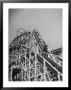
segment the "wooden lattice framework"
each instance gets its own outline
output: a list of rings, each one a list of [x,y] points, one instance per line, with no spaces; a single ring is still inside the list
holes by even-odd
[[[18,36],[10,43],[9,48],[9,81],[62,81],[62,61],[60,60],[54,55],[50,52],[48,52],[48,47],[45,43],[43,39],[41,37],[38,31],[37,30],[33,30],[33,32],[26,31],[22,33],[20,33],[22,34]]]

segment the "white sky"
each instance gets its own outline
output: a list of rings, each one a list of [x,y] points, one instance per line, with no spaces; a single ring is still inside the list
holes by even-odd
[[[31,30],[31,31],[35,28],[39,31],[47,45],[48,45],[49,49],[50,50],[58,48],[62,46],[62,9],[10,9],[9,12],[9,42],[11,42],[14,38],[16,36],[16,32],[18,28],[22,28],[27,30]]]

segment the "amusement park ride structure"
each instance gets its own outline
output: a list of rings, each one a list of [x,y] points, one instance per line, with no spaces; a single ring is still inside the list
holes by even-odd
[[[9,81],[61,81],[63,80],[62,73],[63,75],[62,69],[63,65],[62,64],[62,48],[60,48],[56,50],[50,51],[49,53],[48,48],[48,47],[45,42],[42,38],[39,32],[35,29],[31,32],[32,31],[24,31],[18,35],[16,37],[9,45],[9,67],[8,65],[9,69]]]

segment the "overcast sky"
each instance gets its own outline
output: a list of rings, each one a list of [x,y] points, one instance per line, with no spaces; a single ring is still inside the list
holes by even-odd
[[[47,45],[48,45],[49,49],[50,50],[58,48],[62,46],[62,9],[10,9],[9,12],[9,42],[11,42],[14,38],[16,36],[16,32],[18,28],[22,28],[26,30],[31,30],[31,31],[35,28],[39,31]]]

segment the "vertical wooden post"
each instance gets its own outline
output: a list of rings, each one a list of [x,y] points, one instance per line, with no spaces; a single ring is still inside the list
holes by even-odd
[[[46,81],[45,74],[45,58],[44,61],[44,81]]]
[[[35,82],[36,80],[36,68],[37,70],[36,66],[37,56],[35,52]]]
[[[28,70],[29,74],[28,77],[29,79],[28,80],[30,81],[30,64],[31,54],[31,50],[29,50],[29,70],[28,68],[29,72]]]
[[[58,79],[60,82],[60,74],[58,72]]]
[[[11,75],[10,79],[12,82],[12,66],[11,69]]]

